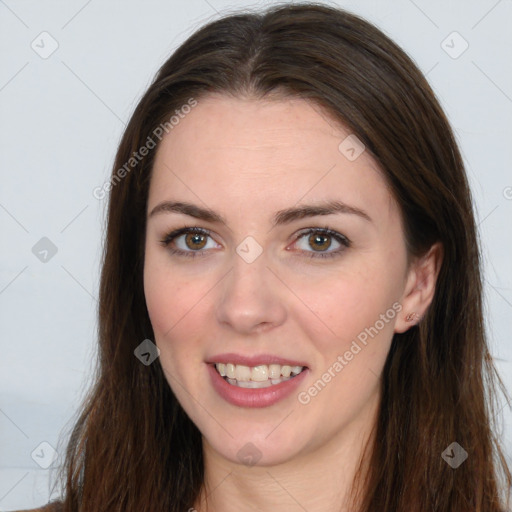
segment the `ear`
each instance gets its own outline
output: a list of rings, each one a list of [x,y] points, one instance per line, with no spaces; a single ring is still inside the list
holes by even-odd
[[[394,332],[403,333],[420,321],[431,303],[435,293],[437,279],[442,262],[443,256],[443,247],[441,243],[437,242],[429,249],[428,253],[412,262],[408,271],[403,295],[401,301],[402,309],[395,323]],[[415,314],[412,320],[407,320],[408,315]]]

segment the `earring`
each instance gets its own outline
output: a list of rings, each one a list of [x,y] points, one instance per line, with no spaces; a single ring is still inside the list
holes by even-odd
[[[414,312],[412,313],[410,313],[407,315],[405,320],[408,322],[419,320],[420,317],[418,313]]]

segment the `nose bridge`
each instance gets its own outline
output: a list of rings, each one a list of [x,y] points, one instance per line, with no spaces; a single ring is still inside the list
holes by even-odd
[[[240,244],[237,248],[233,260],[233,268],[231,277],[232,283],[242,294],[255,295],[265,289],[265,284],[267,284],[269,271],[267,267],[269,263],[267,254],[262,249],[260,254],[255,253],[253,249],[249,247],[249,249],[245,254],[242,249],[247,249],[246,245]]]
[[[233,255],[232,268],[223,282],[221,295],[217,307],[217,316],[219,322],[226,324],[241,332],[249,332],[258,328],[263,324],[268,325],[279,325],[285,319],[285,308],[282,300],[280,300],[279,284],[268,267],[269,263],[267,255],[261,247],[258,249],[252,240],[244,240],[237,248]]]

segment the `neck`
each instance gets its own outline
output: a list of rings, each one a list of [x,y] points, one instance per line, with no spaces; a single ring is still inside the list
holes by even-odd
[[[237,512],[249,510],[272,512],[285,508],[291,512],[352,512],[357,509],[357,505],[351,502],[351,491],[358,468],[361,467],[363,478],[368,468],[367,459],[374,441],[373,433],[378,405],[375,401],[368,405],[354,421],[322,443],[315,440],[307,447],[282,464],[262,466],[247,466],[227,459],[213,449],[203,436],[203,449],[205,465],[205,474],[204,485],[193,509],[198,512]],[[364,449],[368,442],[369,450],[364,454]]]

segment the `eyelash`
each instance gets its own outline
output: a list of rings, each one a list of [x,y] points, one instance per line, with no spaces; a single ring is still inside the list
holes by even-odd
[[[308,235],[313,234],[318,234],[331,236],[344,247],[331,252],[311,251],[303,251],[309,253],[309,257],[314,258],[331,258],[339,256],[347,248],[351,247],[351,242],[348,238],[326,226],[325,228],[310,228],[300,232],[295,242]],[[210,236],[211,232],[209,230],[197,227],[184,227],[172,231],[165,236],[160,242],[164,247],[168,247],[171,242],[183,234],[193,233]],[[184,251],[174,248],[168,248],[169,252],[176,255],[194,258],[198,256],[206,256],[206,251],[201,250],[195,251]]]

